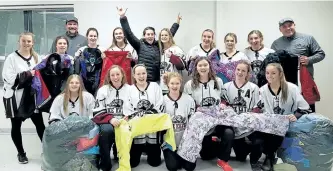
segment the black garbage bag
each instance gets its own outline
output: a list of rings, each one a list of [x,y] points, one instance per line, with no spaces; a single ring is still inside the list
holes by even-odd
[[[99,129],[97,125],[87,117],[83,117],[75,115],[71,115],[63,120],[51,123],[45,130],[43,138],[43,148],[42,165],[42,169],[46,171],[97,171],[97,165],[98,161],[97,159],[98,153],[93,153],[91,149],[96,149],[98,138]]]
[[[288,132],[281,147],[278,151],[278,156],[286,163],[296,166],[299,171],[331,171],[333,162],[333,121],[319,114],[314,114],[310,114],[304,115],[297,121],[291,124]]]

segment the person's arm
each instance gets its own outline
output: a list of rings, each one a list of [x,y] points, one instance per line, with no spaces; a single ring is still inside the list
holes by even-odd
[[[309,64],[312,64],[317,63],[323,60],[324,59],[326,54],[325,53],[321,48],[320,46],[313,36],[310,36],[310,52],[311,56],[308,57],[309,61]]]
[[[175,24],[174,22],[170,29],[170,31],[173,37],[174,37],[179,28],[180,24],[180,20],[182,20],[182,17],[180,15],[179,13],[177,17],[177,21]]]
[[[50,112],[48,113],[50,113],[48,121],[49,125],[50,124],[53,122],[54,122],[58,121],[63,120],[62,114],[61,113],[63,105],[63,98],[60,98],[64,95],[61,94],[57,96],[52,103],[50,110]]]
[[[107,113],[105,99],[106,101],[106,97],[105,97],[107,93],[104,88],[106,87],[101,87],[97,92],[94,109],[93,110],[93,116],[94,116],[92,120],[96,123],[99,124],[105,124],[110,123],[110,121],[113,117],[113,115],[109,113]]]
[[[252,97],[253,95],[253,100],[254,104],[258,104],[259,100],[259,88],[256,84],[254,90]]]
[[[194,99],[191,97],[190,98],[189,103],[189,107],[188,120],[195,112],[196,107]]]
[[[258,102],[257,102],[252,110],[252,112],[257,113],[263,113],[265,110],[264,98],[263,89],[259,89],[259,97]]]
[[[158,113],[164,112],[165,110],[164,111],[165,106],[164,101],[162,90],[158,84],[156,82],[156,88],[155,97],[156,103],[154,107],[155,111],[156,109]]]
[[[296,85],[294,91],[295,92],[291,92],[289,93],[294,93],[295,101],[296,101],[296,105],[297,109],[294,114],[297,119],[299,119],[302,115],[307,114],[311,112],[311,109],[309,105],[305,100],[301,93],[299,88]]]
[[[92,119],[94,115],[93,114],[95,103],[95,99],[93,95],[87,92],[88,95],[87,100],[87,105],[89,118]]]

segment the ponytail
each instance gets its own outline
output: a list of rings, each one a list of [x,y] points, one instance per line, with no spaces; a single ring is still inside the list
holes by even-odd
[[[281,99],[282,97],[282,103],[286,103],[286,102],[288,98],[288,85],[285,78],[284,74],[282,74],[281,77],[280,83],[282,94]]]
[[[35,52],[33,48],[31,48],[30,51],[31,56],[33,57],[36,64],[38,64],[39,60],[38,62],[38,56],[36,52]]]

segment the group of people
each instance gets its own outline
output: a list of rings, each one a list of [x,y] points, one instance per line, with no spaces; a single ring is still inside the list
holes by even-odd
[[[18,163],[28,163],[28,159],[22,144],[21,125],[24,120],[30,118],[35,125],[38,135],[41,140],[45,129],[41,112],[35,104],[34,84],[38,75],[54,76],[57,72],[61,81],[55,83],[46,83],[51,87],[57,84],[60,91],[52,94],[52,103],[45,111],[50,113],[49,123],[62,120],[74,113],[91,118],[101,127],[99,142],[101,160],[98,166],[101,171],[110,171],[112,166],[110,152],[113,145],[116,159],[117,151],[115,141],[116,135],[114,129],[120,126],[123,120],[130,121],[132,114],[151,114],[166,113],[170,115],[175,133],[176,148],[179,146],[188,123],[198,107],[220,106],[222,109],[229,105],[239,114],[250,112],[286,115],[292,123],[305,114],[315,112],[315,104],[308,104],[304,99],[297,85],[286,81],[284,71],[280,63],[270,63],[265,69],[267,84],[261,87],[250,81],[252,71],[256,72],[268,54],[281,49],[297,55],[301,65],[305,65],[313,78],[313,65],[324,59],[325,54],[313,37],[295,31],[295,22],[290,18],[283,19],[278,23],[283,36],[272,43],[272,48],[265,47],[263,43],[263,34],[258,30],[251,31],[248,35],[249,47],[242,52],[236,49],[237,37],[235,33],[228,33],[224,38],[226,52],[220,53],[220,63],[239,61],[234,72],[235,79],[229,82],[224,82],[216,75],[208,56],[217,49],[214,42],[214,32],[208,28],[202,32],[202,42],[185,53],[175,42],[173,38],[177,32],[182,17],[178,15],[177,20],[170,29],[166,28],[161,30],[156,41],[156,33],[154,27],[146,27],[143,31],[143,38],[139,39],[132,32],[124,9],[118,8],[121,26],[114,29],[112,45],[108,49],[99,47],[98,42],[99,35],[97,29],[89,28],[85,37],[78,34],[78,20],[73,18],[66,21],[67,35],[57,37],[52,46],[52,53],[43,59],[33,50],[33,33],[22,33],[19,38],[19,49],[9,55],[6,59],[2,73],[4,84],[4,104],[7,118],[11,119],[12,126],[11,135],[18,152]],[[218,158],[217,165],[225,171],[233,171],[232,167],[228,163],[233,147],[237,160],[245,161],[249,153],[252,171],[272,170],[276,151],[283,141],[283,137],[259,132],[255,132],[241,139],[235,139],[235,131],[231,126],[217,125],[214,130],[205,136],[200,153],[202,160]],[[168,170],[173,171],[183,168],[188,171],[195,169],[197,164],[186,160],[177,154],[177,150],[162,149],[164,131],[136,136],[130,150],[130,164],[132,168],[138,166],[143,152],[147,153],[147,163],[155,168],[161,164],[161,152],[163,152],[165,162]],[[106,51],[124,51],[128,52],[127,58],[132,58],[132,74],[133,78],[127,78],[123,68],[117,65],[111,66],[107,71],[104,84],[100,86],[100,74]],[[46,61],[45,72],[36,68],[42,61]],[[258,161],[264,152],[266,157],[263,164]],[[58,61],[50,58],[58,55],[62,58]],[[194,67],[191,73],[187,72],[191,63]],[[135,82],[131,85],[127,83],[131,79]],[[63,68],[69,68],[69,72],[64,72]],[[58,68],[62,70],[59,74]]]

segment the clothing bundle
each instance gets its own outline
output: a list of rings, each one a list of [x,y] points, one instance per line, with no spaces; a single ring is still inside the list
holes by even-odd
[[[184,159],[190,162],[194,163],[198,156],[202,146],[202,142],[204,137],[207,133],[209,131],[218,125],[230,126],[234,128],[236,138],[241,138],[247,136],[253,132],[256,131],[282,136],[284,136],[287,131],[289,127],[289,119],[285,116],[281,115],[269,114],[246,113],[238,114],[230,107],[227,107],[223,109],[219,106],[215,106],[213,107],[201,107],[197,108],[197,112],[190,118],[188,125],[184,133],[183,138],[180,143],[177,153]]]

